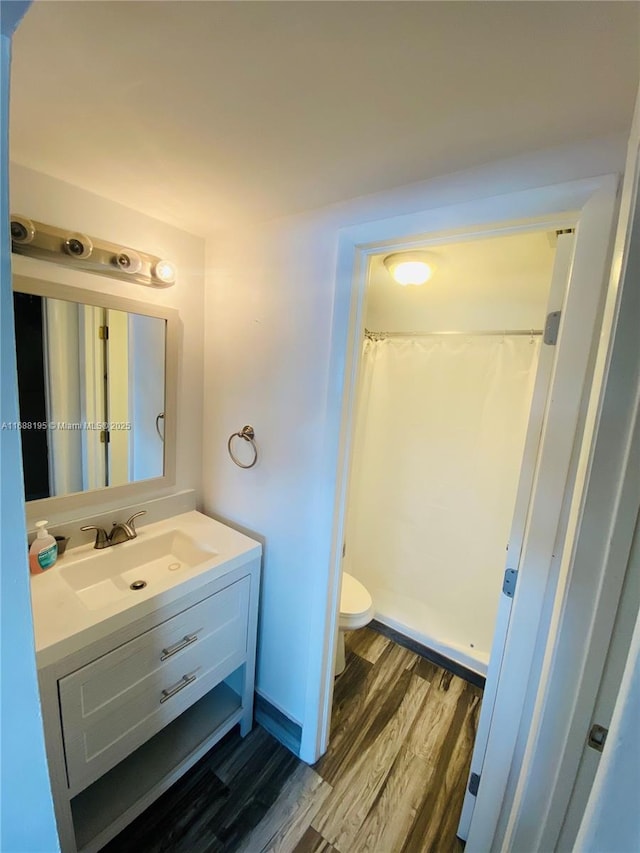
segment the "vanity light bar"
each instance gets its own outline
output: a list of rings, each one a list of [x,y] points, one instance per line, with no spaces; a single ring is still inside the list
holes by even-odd
[[[175,266],[169,261],[150,254],[115,244],[77,232],[62,229],[15,214],[10,215],[10,228],[13,252],[19,254],[66,265],[90,272],[153,287],[168,287],[175,283],[176,273]]]

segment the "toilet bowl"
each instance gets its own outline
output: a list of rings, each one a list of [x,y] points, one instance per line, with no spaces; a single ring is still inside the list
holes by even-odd
[[[342,579],[336,658],[335,675],[339,675],[344,670],[345,664],[345,631],[350,631],[366,626],[374,616],[374,608],[371,596],[367,589],[355,578],[347,572],[343,572]]]

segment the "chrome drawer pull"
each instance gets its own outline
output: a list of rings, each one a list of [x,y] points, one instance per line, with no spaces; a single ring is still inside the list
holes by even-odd
[[[198,639],[197,634],[190,635],[185,635],[183,639],[174,645],[163,649],[160,659],[162,662],[193,643]]]
[[[180,681],[172,687],[167,689],[162,690],[162,697],[159,703],[163,703],[186,687],[197,679],[195,674],[190,675],[184,675]]]

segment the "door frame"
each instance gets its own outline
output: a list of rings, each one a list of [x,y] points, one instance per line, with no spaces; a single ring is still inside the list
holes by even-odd
[[[504,845],[509,849],[573,849],[579,818],[584,811],[600,756],[591,765],[591,780],[577,778],[584,753],[595,753],[586,743],[592,722],[610,724],[608,719],[593,718],[611,644],[640,511],[640,481],[637,474],[640,461],[640,344],[638,337],[640,302],[637,285],[640,268],[640,94],[629,142],[617,230],[593,380],[568,527],[568,536],[560,569],[562,594],[555,597],[553,621],[556,644],[546,647],[533,720],[523,759],[523,772],[508,813],[504,818]],[[590,601],[589,619],[583,619],[582,600]],[[568,808],[572,808],[571,826],[567,825]]]
[[[504,563],[504,569],[520,570],[528,524],[537,469],[547,448],[542,438],[546,435],[545,418],[550,397],[554,392],[553,379],[562,340],[553,346],[543,345],[540,353],[536,383],[532,400],[513,516]],[[504,654],[514,598],[500,593],[490,656],[491,670],[485,686],[469,773],[481,777],[499,681],[499,674]],[[546,312],[562,311],[566,299],[575,249],[575,232],[570,235],[562,234],[558,237]],[[473,794],[470,785],[465,793],[457,835],[467,842],[472,816],[475,810],[477,790]],[[564,488],[561,481],[556,480],[556,486],[545,489],[551,498],[555,498],[557,515],[563,502]],[[563,421],[565,426],[570,419],[578,422],[576,427],[570,428],[572,434],[580,427],[579,412],[579,398],[574,399],[573,409],[565,414]],[[570,467],[570,459],[565,451],[566,465]],[[552,533],[548,547],[553,547],[554,538]],[[570,439],[569,452],[573,443]]]
[[[355,403],[358,380],[369,257],[374,254],[461,240],[515,233],[519,231],[575,227],[586,243],[591,240],[609,245],[614,216],[618,176],[610,174],[501,195],[485,197],[457,204],[384,220],[374,221],[343,229],[339,235],[336,284],[331,341],[329,381],[327,392],[327,418],[337,428],[325,430],[328,438],[323,451],[328,473],[325,498],[333,508],[331,556],[325,577],[317,579],[328,599],[323,628],[324,642],[313,665],[317,665],[322,678],[308,690],[308,706],[317,708],[316,719],[304,727],[300,754],[320,756],[327,748],[333,690],[332,665],[338,623],[342,548]],[[507,783],[520,727],[521,717],[512,715],[501,761],[496,763],[496,803],[499,810]],[[498,820],[491,813],[484,822],[485,832],[493,837]],[[529,660],[533,659],[537,648],[535,635],[525,639]],[[543,595],[535,608],[539,619],[545,605],[554,602]],[[605,263],[603,269],[592,272],[605,280]],[[593,208],[600,208],[600,216],[593,217]],[[525,689],[531,680],[525,679]]]

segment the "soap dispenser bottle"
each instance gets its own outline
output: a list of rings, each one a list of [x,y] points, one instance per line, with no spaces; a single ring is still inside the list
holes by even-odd
[[[29,563],[31,575],[40,573],[54,565],[57,559],[58,551],[57,543],[54,537],[48,533],[46,526],[48,522],[45,520],[36,522],[37,534],[29,550]]]

